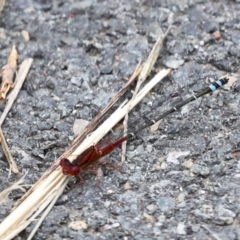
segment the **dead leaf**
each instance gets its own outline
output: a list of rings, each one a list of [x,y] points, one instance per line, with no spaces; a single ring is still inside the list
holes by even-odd
[[[7,94],[10,89],[14,87],[13,80],[13,78],[17,68],[17,64],[18,54],[16,49],[15,46],[13,46],[10,54],[8,60],[7,65],[4,66],[1,71],[2,81],[2,82],[0,90],[0,100],[1,100],[5,99]]]

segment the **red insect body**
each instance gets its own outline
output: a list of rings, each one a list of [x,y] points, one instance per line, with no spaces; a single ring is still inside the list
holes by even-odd
[[[62,168],[62,173],[65,175],[74,175],[74,176],[78,175],[82,172],[87,172],[90,168],[91,170],[91,166],[94,166],[100,158],[105,156],[109,154],[117,147],[127,140],[127,137],[122,137],[122,138],[104,147],[101,147],[97,145],[92,146],[87,149],[82,153],[72,162],[65,158],[60,161],[60,165]]]
[[[78,175],[80,173],[80,169],[79,167],[72,164],[67,158],[63,158],[62,160],[61,158],[60,165],[62,168],[62,173],[65,175]]]

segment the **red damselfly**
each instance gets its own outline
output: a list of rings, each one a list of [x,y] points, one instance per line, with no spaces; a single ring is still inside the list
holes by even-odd
[[[60,161],[60,164],[62,168],[62,173],[66,175],[75,175],[73,176],[79,175],[80,179],[83,181],[81,174],[81,172],[94,172],[94,166],[96,166],[99,159],[107,155],[124,142],[124,141],[132,139],[137,133],[152,125],[158,121],[164,118],[189,103],[194,101],[199,98],[207,94],[212,92],[221,87],[227,83],[229,79],[225,77],[225,78],[218,80],[191,97],[171,108],[170,110],[166,111],[156,118],[138,129],[137,131],[128,133],[127,135],[108,145],[103,147],[99,145],[94,145],[89,147],[74,160],[71,162],[65,158]]]

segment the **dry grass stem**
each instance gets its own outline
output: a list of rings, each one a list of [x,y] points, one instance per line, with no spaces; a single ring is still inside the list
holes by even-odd
[[[11,89],[15,86],[14,85],[13,81],[14,75],[17,69],[17,65],[18,53],[15,46],[13,46],[10,53],[7,63],[4,67],[2,67],[1,73],[2,81],[0,89],[0,100],[5,100],[6,96],[10,89]]]
[[[0,121],[0,126],[2,125],[15,100],[20,90],[25,79],[33,61],[33,59],[25,59],[21,65],[18,73],[16,77],[15,86],[15,87],[12,91],[7,98],[8,100],[5,108],[4,111],[1,116]],[[0,134],[1,144],[5,155],[9,164],[10,168],[9,174],[11,171],[16,174],[20,173],[15,162],[12,157],[9,149],[2,131],[1,126],[0,129]]]
[[[10,239],[9,236],[13,237],[12,233],[18,233],[25,229],[27,225],[36,219],[37,215],[41,213],[44,209],[43,207],[46,200],[47,202],[50,195],[50,199],[53,199],[53,191],[55,194],[62,183],[63,183],[66,178],[60,171],[56,171],[51,175],[49,176],[48,181],[42,181],[41,184],[38,184],[38,188],[36,188],[28,198],[21,202],[21,204],[11,212],[11,213],[0,225],[0,239]]]
[[[167,30],[164,36],[159,36],[158,40],[157,41],[154,45],[151,52],[150,53],[147,60],[144,65],[142,70],[138,78],[138,81],[133,95],[131,100],[132,102],[135,98],[143,82],[146,80],[155,64],[159,55],[160,50],[163,45],[163,43],[167,36],[171,28],[171,25]],[[121,162],[123,162],[125,161],[126,151],[127,141],[125,141],[122,145],[122,151],[121,158]],[[128,115],[128,114],[126,114],[123,124],[124,126],[124,132],[126,135],[127,131]],[[131,108],[131,104],[130,102],[129,109]]]
[[[41,218],[39,219],[37,224],[30,235],[29,235],[28,239],[31,239],[41,223],[44,219],[55,203],[64,190],[65,187],[67,183],[68,182],[66,178],[65,179],[61,179],[57,178],[54,183],[54,187],[50,186],[50,190],[48,193],[47,197],[41,201],[39,205],[40,205],[38,209],[29,209],[30,214],[25,216],[27,217],[19,223],[16,227],[12,226],[12,229],[9,229],[9,234],[7,234],[6,238],[3,239],[7,239],[5,240],[11,239],[26,228],[29,224],[35,221],[37,221],[37,217],[48,205],[48,207]],[[58,181],[58,184],[55,183]],[[60,188],[58,188],[59,186],[60,184]],[[31,213],[35,212],[34,213],[34,214]]]
[[[169,27],[162,38],[162,36],[159,37],[157,41],[154,45],[151,52],[150,53],[148,58],[139,77],[140,81],[145,81],[145,80],[148,76],[152,69],[159,55],[159,52],[163,44],[163,43],[167,36],[171,28],[171,26],[169,26]]]
[[[10,167],[9,172],[9,176],[11,173],[11,171],[16,174],[19,174],[19,171],[17,166],[14,160],[13,159],[7,144],[3,133],[2,130],[1,126],[0,129],[0,139],[2,148],[8,162]]]
[[[92,132],[94,128],[98,125],[102,118],[111,108],[119,99],[129,88],[133,82],[134,82],[141,71],[140,62],[136,67],[132,75],[127,82],[123,88],[114,96],[106,107],[100,112],[96,115],[92,121],[87,127],[83,133],[78,137],[76,138],[70,147],[69,151],[66,153],[69,155],[79,145],[83,140],[86,136],[88,134]],[[62,158],[67,156],[64,155],[59,158],[59,159],[63,159]]]
[[[8,188],[4,190],[0,193],[0,204],[4,202],[8,196],[12,191],[13,190],[19,189],[24,192],[25,192],[27,191],[23,188],[29,185],[23,185],[23,181],[27,173],[25,173],[23,177],[16,182],[12,184],[13,185]]]
[[[44,209],[46,208],[46,209],[39,220],[38,221],[36,225],[29,236],[28,236],[27,240],[31,240],[46,217],[53,207],[60,196],[63,192],[68,182],[68,178],[64,178],[55,188],[55,192],[54,190],[51,195],[47,198],[45,202],[41,207]],[[34,215],[38,216],[41,212],[42,211],[37,211]],[[58,189],[59,184],[60,186]]]
[[[101,111],[97,114],[91,122],[79,136],[75,139],[66,152],[61,155],[57,160],[41,178],[39,181],[40,181],[48,176],[54,170],[59,166],[59,163],[62,158],[68,158],[69,155],[81,144],[85,137],[93,131],[93,130],[99,123],[105,115],[111,108],[119,99],[129,88],[131,85],[136,79],[136,78],[140,73],[141,69],[139,65],[137,65],[132,75],[122,89],[112,98],[107,106]],[[27,195],[31,193],[31,191],[30,190],[27,194]]]
[[[69,156],[69,159],[72,160],[74,159],[76,155],[78,155],[87,148],[93,144],[95,144],[105,136],[129,111],[129,107],[130,105],[130,110],[136,106],[156,84],[169,74],[171,71],[171,69],[164,69],[155,75],[155,76],[150,82],[146,84],[136,96],[134,100],[132,101],[131,102],[131,107],[129,102],[123,106],[119,107],[103,124],[98,127],[98,129],[93,132],[90,136],[86,138],[82,144],[73,152],[73,155]]]

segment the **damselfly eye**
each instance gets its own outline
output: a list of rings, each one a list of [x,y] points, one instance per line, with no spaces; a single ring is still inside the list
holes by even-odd
[[[74,175],[78,175],[80,172],[80,168],[77,166],[72,166],[70,170],[69,168],[69,173],[68,174]]]
[[[62,173],[65,175],[78,175],[80,172],[80,168],[69,161],[68,159],[64,158],[62,160],[61,158],[60,165],[62,168]]]
[[[61,159],[60,164],[60,166],[64,167],[72,163],[66,158],[62,158],[64,159]]]

